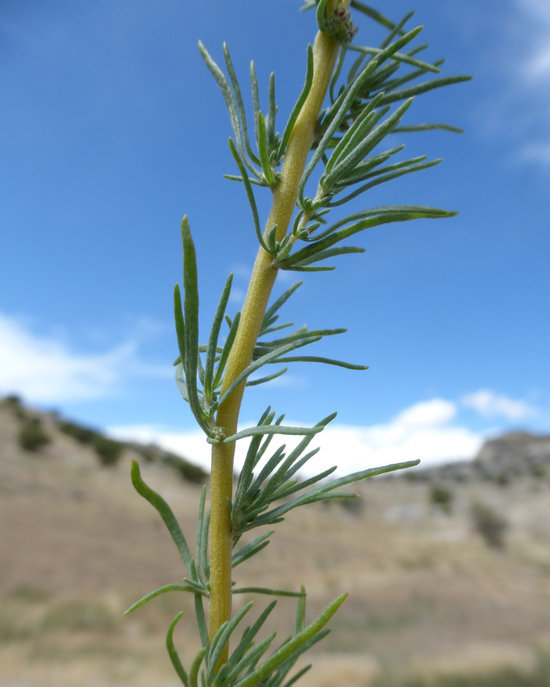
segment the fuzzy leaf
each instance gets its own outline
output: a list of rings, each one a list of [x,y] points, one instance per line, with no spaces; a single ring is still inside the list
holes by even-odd
[[[236,683],[233,687],[254,687],[260,682],[269,677],[275,669],[279,667],[282,663],[294,656],[303,653],[305,644],[316,635],[324,627],[347,597],[347,594],[343,594],[334,601],[309,625],[302,631],[286,642],[251,674]]]
[[[171,508],[161,496],[147,485],[141,477],[139,466],[136,461],[132,461],[131,478],[135,489],[142,496],[155,508],[163,520],[179,552],[184,565],[189,575],[191,575],[192,567],[192,558],[191,553],[184,536]]]
[[[166,638],[166,645],[170,659],[175,670],[185,687],[189,687],[189,678],[182,664],[173,642],[173,633],[177,624],[183,615],[183,611],[176,615],[169,626]]]

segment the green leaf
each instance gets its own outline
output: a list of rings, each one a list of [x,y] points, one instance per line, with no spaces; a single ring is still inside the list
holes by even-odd
[[[207,554],[204,548],[207,541],[207,523],[205,521],[205,510],[206,490],[206,486],[202,486],[198,514],[195,545],[195,566],[199,565],[206,574],[206,570],[204,565],[204,561],[207,557]]]
[[[383,82],[382,75],[388,71],[392,73],[400,66],[396,63],[388,65],[383,69],[381,69],[382,65],[404,46],[412,41],[421,31],[423,27],[419,26],[406,33],[386,47],[368,62],[357,78],[342,91],[334,102],[327,115],[331,122],[336,114],[340,112],[344,103],[348,102],[348,109],[354,102],[354,97],[350,98],[350,90],[358,93],[365,84],[368,84],[368,91],[372,89],[372,80],[379,76]],[[346,112],[344,112],[342,120],[345,118]]]
[[[207,587],[203,581],[199,578],[198,573],[196,566],[192,560],[192,568],[191,577],[184,577],[184,582],[192,589],[194,593],[203,596],[208,596],[208,591]]]
[[[335,270],[335,266],[325,266],[327,265],[319,266],[302,266],[302,262],[290,265],[279,265],[280,269],[283,269],[287,271],[308,272],[331,271]]]
[[[337,413],[335,411],[317,423],[314,427],[319,431],[314,434],[306,435],[285,460],[277,471],[271,477],[263,491],[264,496],[268,496],[281,484],[295,474],[296,471],[321,449],[317,448],[302,459],[305,462],[299,461],[302,464],[296,468],[298,458],[309,445],[317,433],[321,431],[336,417]]]
[[[178,346],[180,352],[179,363],[183,367],[185,359],[186,337],[181,297],[179,286],[177,283],[174,288],[174,313]]]
[[[218,341],[221,327],[224,317],[231,290],[233,275],[230,274],[225,284],[211,327],[208,344],[205,367],[205,380],[204,387],[207,394],[212,394],[214,390],[214,368],[215,360],[218,348]]]
[[[184,400],[189,404],[189,397],[186,384],[183,365],[180,361],[176,366],[176,370],[175,375],[176,383]]]
[[[333,104],[336,99],[335,95],[335,91],[337,84],[339,78],[344,64],[347,53],[347,46],[340,45],[334,69],[332,74],[331,79],[329,86],[329,92],[330,102]]]
[[[304,356],[288,357],[288,356],[280,359],[281,362],[313,362],[327,364],[342,367],[346,369],[363,371],[369,369],[368,366],[358,364],[354,364],[343,361],[317,356]]]
[[[288,459],[284,462],[263,488],[261,496],[264,503],[272,503],[281,499],[287,492],[287,490],[297,484],[300,484],[302,489],[306,486],[303,482],[292,478],[305,464],[320,451],[320,446],[299,458],[299,460],[291,461],[288,468],[284,466],[288,465]]]
[[[132,461],[131,476],[133,485],[137,492],[147,500],[157,511],[163,520],[180,554],[183,563],[188,573],[191,574],[192,568],[192,557],[188,545],[171,508],[161,496],[147,485],[141,477],[139,465],[136,461]]]
[[[205,613],[204,610],[202,596],[198,594],[195,594],[194,599],[195,616],[196,618],[197,626],[202,645],[205,652],[209,644],[209,637]],[[191,670],[190,677],[193,673],[193,667]]]
[[[414,58],[407,54],[396,51],[392,54],[391,59],[403,63],[418,67],[422,70],[421,73],[428,71],[435,73],[440,73],[441,71],[436,64],[430,63]],[[357,52],[377,57],[384,51],[382,49],[366,46],[349,45],[347,49]]]
[[[419,78],[426,76],[427,70],[421,67],[403,75],[397,76],[393,79],[387,78],[382,85],[378,86],[381,92],[386,93],[396,90],[402,86]],[[432,66],[440,73],[439,66],[444,64],[445,60],[441,59],[434,62]],[[411,53],[407,55],[414,59]]]
[[[305,643],[311,639],[324,627],[347,597],[347,594],[343,594],[334,601],[309,625],[302,631],[289,640],[276,651],[251,674],[238,681],[233,687],[254,687],[272,674],[274,670],[287,660],[294,656],[303,652]]]
[[[276,605],[277,601],[272,601],[262,612],[256,621],[251,627],[247,627],[243,633],[240,641],[229,657],[227,663],[222,666],[216,676],[222,684],[230,682],[237,676],[246,665],[252,669],[263,652],[257,653],[257,648],[252,648],[252,654],[250,650],[256,636],[265,623],[268,617]]]
[[[247,387],[256,386],[266,383],[281,376],[287,372],[288,368],[284,368],[270,375],[266,376],[260,378],[247,381],[246,384]]]
[[[366,249],[359,247],[339,247],[320,252],[300,262],[293,265],[293,269],[302,269],[306,266],[311,264],[334,256],[346,254],[351,254],[364,253]],[[282,267],[283,270],[288,268]]]
[[[362,71],[354,83],[350,87],[342,102],[335,113],[331,122],[327,128],[314,153],[304,171],[301,178],[298,189],[298,197],[300,206],[303,207],[305,185],[317,164],[322,157],[329,146],[336,131],[346,117],[350,106],[356,98],[359,91],[363,84],[369,76],[377,67],[377,60],[372,60]]]
[[[353,124],[343,136],[335,147],[326,166],[324,175],[328,175],[336,163],[348,152],[356,148],[365,137],[369,131],[371,131],[376,122],[376,116],[374,112],[382,96],[379,94],[370,100],[370,102],[366,105]]]
[[[275,532],[272,530],[256,537],[232,554],[232,568],[234,568],[246,560],[255,555],[269,544],[269,537]]]
[[[250,184],[262,187],[265,187],[265,179],[255,179],[249,177],[248,180]],[[243,178],[244,177],[230,174],[224,174],[223,177],[228,180],[232,181],[243,182]]]
[[[323,238],[288,256],[281,265],[285,270],[291,268],[293,264],[299,263],[343,240],[354,234],[369,228],[388,223],[407,221],[415,219],[448,218],[456,215],[458,213],[422,206],[393,206],[388,207],[376,208],[349,217],[336,223],[326,231]],[[354,223],[347,227],[337,230],[335,228],[360,216],[365,218],[360,221]]]
[[[230,659],[229,663],[224,665],[220,671],[215,677],[213,687],[230,687],[241,672],[245,669],[249,670],[254,669],[255,665],[271,644],[276,635],[275,631],[255,646],[250,647],[243,657],[237,662]]]
[[[190,687],[198,687],[198,676],[201,664],[208,648],[203,647],[196,656],[192,664],[191,669],[189,675],[189,679]]]
[[[300,281],[294,284],[281,295],[265,312],[259,334],[260,337],[266,333],[265,330],[273,324],[277,318],[275,315],[277,312],[297,289],[304,283]]]
[[[262,113],[259,111],[258,118],[258,141],[261,164],[264,176],[270,188],[274,188],[276,182],[270,160],[270,154],[268,141],[265,121]]]
[[[285,337],[268,341],[258,341],[253,354],[253,360],[254,360],[276,349],[291,343],[299,344],[301,341],[310,340],[313,336],[317,341],[326,336],[337,335],[345,332],[348,330],[341,328],[336,329],[310,330],[305,326],[296,330],[291,334]]]
[[[254,121],[254,126],[256,137],[256,142],[258,146],[258,129],[257,122],[259,114],[261,110],[260,105],[260,101],[258,83],[255,65],[254,61],[251,61],[250,66],[251,95],[253,109]]]
[[[169,626],[166,638],[166,645],[170,659],[175,670],[185,687],[189,687],[189,678],[182,664],[173,642],[173,633],[177,624],[183,615],[183,611],[176,615]]]
[[[314,434],[321,431],[314,428],[304,427],[297,427],[270,425],[257,425],[252,427],[246,428],[224,439],[223,442],[226,443],[236,441],[243,438],[269,434],[296,435]]]
[[[234,95],[228,80],[220,68],[212,58],[200,40],[198,46],[201,54],[208,68],[214,77],[222,93],[229,115],[231,124],[236,140],[239,153],[245,164],[252,173],[259,179],[261,178],[261,173],[247,157],[247,152],[251,153],[247,135],[246,120],[244,113],[244,108],[242,104],[242,96],[240,96],[240,88],[238,88],[238,95]],[[236,81],[236,77],[233,69],[230,78]],[[244,117],[244,121],[239,121],[239,111]],[[256,164],[259,162],[256,157],[252,155],[251,158]],[[226,46],[224,46],[224,54],[226,57],[226,65],[228,62],[226,51]],[[242,124],[245,134],[241,129]],[[229,62],[232,68],[231,62],[229,57]]]
[[[264,435],[258,434],[252,438],[248,448],[244,463],[240,473],[234,499],[236,504],[240,502],[248,491],[253,478],[253,470],[270,443],[274,435],[264,437]],[[262,415],[258,423],[259,426],[271,423],[275,417],[275,413],[268,407]]]
[[[253,602],[249,602],[228,621],[224,622],[220,627],[214,636],[208,649],[206,658],[207,670],[207,682],[210,683],[218,665],[222,653],[232,634],[242,619],[253,606]]]
[[[184,216],[181,225],[181,231],[183,250],[183,261],[184,267],[183,276],[184,296],[183,315],[179,288],[176,284],[174,295],[174,309],[178,342],[185,375],[185,385],[191,409],[198,423],[207,434],[211,431],[211,427],[206,417],[198,395],[197,384],[197,371],[199,366],[198,319],[199,302],[197,269],[195,249],[191,235],[187,216]]]
[[[214,381],[214,388],[218,388],[221,381],[227,360],[235,339],[240,320],[240,313],[237,313],[230,326],[230,330],[227,336],[216,370]]]
[[[277,156],[280,159],[285,153],[292,130],[297,119],[308,96],[310,91],[313,79],[313,51],[311,45],[308,44],[307,66],[306,73],[305,83],[286,124],[278,149]]]
[[[128,615],[136,610],[151,600],[162,594],[173,591],[195,592],[195,590],[191,587],[187,585],[175,584],[167,584],[145,595],[127,609],[124,611],[124,615]]]
[[[283,687],[290,687],[296,683],[303,675],[311,669],[312,665],[311,663],[303,668],[297,673],[287,682],[285,683]]]
[[[311,503],[322,499],[328,494],[344,486],[382,474],[413,467],[419,464],[419,460],[408,461],[391,464],[374,468],[370,468],[350,474],[341,478],[336,479],[309,492],[301,498]]]
[[[260,486],[264,481],[273,471],[278,464],[284,459],[285,455],[284,451],[285,449],[285,444],[277,448],[274,453],[264,466],[256,478],[250,492],[254,493],[255,491],[260,492]],[[279,416],[277,424],[279,426],[285,416]]]
[[[275,361],[279,357],[292,350],[309,344],[322,338],[318,336],[312,336],[310,337],[305,337],[301,340],[284,345],[277,348],[251,362],[251,364],[242,372],[238,375],[234,381],[221,396],[219,401],[220,406],[230,395],[237,388],[254,372],[265,364]]]
[[[294,592],[286,590],[282,590],[272,589],[260,587],[245,587],[241,588],[236,588],[232,590],[232,593],[255,593],[269,595],[288,597],[300,597],[304,595],[303,593],[299,592]]]
[[[360,11],[378,23],[387,28],[391,29],[395,28],[395,25],[392,21],[370,6],[364,3],[357,0],[351,0],[351,7]]]
[[[348,174],[400,121],[403,115],[412,104],[414,99],[410,98],[398,108],[393,113],[377,126],[358,144],[351,148],[346,147],[341,160],[329,171],[320,179],[320,185],[324,188],[331,189],[335,181],[341,177]]]
[[[241,128],[243,133],[243,137],[246,150],[250,158],[254,163],[258,164],[259,162],[250,145],[248,134],[246,115],[241,90],[234,67],[232,62],[227,44],[223,43],[223,51],[227,69],[235,95],[235,100],[237,107]]]
[[[229,140],[229,147],[238,166],[242,176],[241,178],[245,188],[245,190],[252,214],[255,231],[259,241],[263,248],[268,252],[270,252],[270,250],[263,240],[262,232],[260,224],[257,206],[254,195],[247,172],[235,146],[231,138]]]
[[[441,123],[427,123],[425,124],[420,124],[403,126],[399,126],[393,129],[392,133],[404,133],[425,131],[438,130],[442,130],[457,133],[464,133],[463,129],[453,126]]]
[[[277,143],[277,136],[275,131],[276,117],[278,109],[276,104],[275,85],[275,77],[274,73],[271,73],[269,78],[268,89],[268,113],[266,121],[267,138],[270,151],[274,151]]]
[[[296,617],[295,628],[296,634],[301,633],[305,629],[306,625],[306,618],[305,614],[306,610],[306,600],[307,596],[306,593],[305,588],[302,584],[301,589],[302,594],[297,604]]]
[[[404,35],[405,31],[405,26],[410,19],[414,16],[415,12],[414,10],[409,12],[391,28],[386,37],[382,40],[381,45],[382,49],[388,45],[397,37]]]
[[[376,168],[396,154],[400,152],[406,147],[403,144],[387,150],[381,153],[376,154],[363,160],[360,164],[356,165],[350,178],[352,181],[345,180],[336,183],[333,190],[337,192],[341,190],[340,186],[345,187],[353,183],[357,183],[367,178],[372,174],[376,173]],[[307,238],[303,240],[312,240]]]
[[[423,162],[416,164],[411,164],[411,160],[381,168],[369,174],[365,175],[366,178],[373,177],[378,177],[373,180],[363,185],[344,197],[337,201],[331,201],[329,205],[333,207],[341,205],[371,188],[399,177],[407,174],[428,169],[441,163],[443,159],[436,159]],[[355,179],[350,179],[349,183],[355,183]],[[349,180],[343,180],[344,183]]]
[[[387,104],[406,99],[429,91],[438,88],[471,80],[473,77],[469,75],[457,75],[459,76],[444,77],[427,81],[420,84],[399,90],[390,92],[384,95],[382,99],[382,104]]]

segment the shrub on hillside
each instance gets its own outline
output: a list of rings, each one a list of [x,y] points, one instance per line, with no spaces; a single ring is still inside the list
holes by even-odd
[[[39,450],[44,446],[51,442],[51,438],[45,431],[39,418],[33,417],[35,418],[30,418],[24,422],[19,431],[17,439],[20,447],[27,451],[31,451],[34,452]]]
[[[11,410],[13,414],[17,419],[22,420],[26,417],[25,409],[22,404],[21,398],[15,394],[11,394],[6,396],[3,400],[4,404]]]
[[[182,478],[188,481],[199,484],[203,483],[207,477],[207,473],[200,467],[175,454],[167,452],[163,454],[162,458],[163,462],[176,470]]]
[[[487,546],[496,549],[503,549],[505,545],[505,536],[508,529],[508,523],[504,517],[497,512],[490,506],[477,502],[471,506],[471,514],[474,527],[477,533],[481,535]]]
[[[109,439],[101,435],[96,434],[93,440],[93,447],[99,458],[102,465],[107,466],[112,466],[116,464],[120,458],[124,447],[123,444],[117,441]]]
[[[429,497],[430,503],[434,506],[439,507],[442,511],[448,515],[450,515],[454,498],[454,493],[447,485],[440,483],[431,483],[429,490]]]
[[[59,430],[82,444],[93,444],[94,439],[98,437],[98,433],[90,429],[69,421],[61,421],[58,425]]]

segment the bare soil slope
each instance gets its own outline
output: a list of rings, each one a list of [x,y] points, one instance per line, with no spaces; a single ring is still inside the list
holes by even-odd
[[[372,480],[361,487],[362,500],[346,507],[334,504],[291,513],[261,557],[236,569],[238,584],[296,588],[306,584],[311,615],[344,590],[351,595],[332,623],[333,631],[316,651],[323,653],[302,685],[367,687],[385,671],[447,672],[488,671],[508,666],[528,672],[534,669],[537,651],[550,651],[550,481],[542,460],[532,469],[472,476],[435,474]],[[178,683],[164,654],[163,635],[170,620],[181,608],[191,617],[190,600],[178,594],[165,595],[126,619],[121,611],[147,591],[183,577],[178,554],[155,511],[133,491],[129,477],[130,458],[140,458],[145,479],[168,500],[192,542],[200,487],[182,479],[174,470],[158,462],[144,463],[142,453],[126,447],[115,466],[101,466],[92,447],[80,444],[59,430],[59,421],[53,416],[41,416],[42,427],[52,441],[35,451],[22,451],[18,439],[23,419],[34,413],[2,402],[0,406],[0,685],[15,687],[149,685],[167,687]],[[472,515],[472,504],[480,504],[504,526],[494,542]],[[190,657],[197,646],[191,623],[182,622],[177,641],[185,658]],[[280,601],[275,619],[284,638],[293,601]],[[238,597],[237,606],[249,600]]]

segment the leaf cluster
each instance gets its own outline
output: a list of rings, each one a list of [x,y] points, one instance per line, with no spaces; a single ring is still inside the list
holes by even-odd
[[[223,53],[227,76],[212,58],[203,44],[199,40],[199,50],[208,68],[219,86],[227,108],[235,142],[230,139],[231,150],[237,162],[241,176],[225,175],[230,180],[243,181],[248,188],[250,183],[275,189],[281,177],[277,169],[284,157],[292,129],[310,89],[313,78],[313,54],[311,46],[308,46],[307,67],[305,83],[301,93],[289,117],[282,134],[276,132],[276,117],[278,109],[276,104],[275,77],[271,72],[268,84],[268,109],[264,116],[260,106],[260,97],[258,81],[254,62],[250,62],[250,80],[253,115],[254,147],[251,142],[249,133],[251,129],[247,119],[242,92],[231,58],[228,46],[224,42]]]
[[[260,683],[274,687],[290,687],[310,666],[287,678],[298,657],[330,632],[325,626],[344,600],[345,594],[332,601],[317,618],[307,625],[305,620],[306,594],[303,586],[299,592],[258,587],[233,587],[233,593],[253,593],[297,597],[296,632],[265,657],[276,637],[275,631],[256,644],[256,638],[276,604],[273,600],[252,625],[245,628],[226,662],[219,668],[220,656],[255,603],[251,601],[220,627],[213,638],[209,639],[203,602],[210,594],[210,568],[207,555],[208,547],[209,513],[205,507],[206,487],[202,489],[193,555],[177,519],[167,502],[143,480],[138,464],[134,461],[132,465],[132,481],[135,488],[159,513],[179,552],[186,574],[181,582],[163,585],[138,600],[125,613],[131,613],[158,596],[170,592],[187,592],[193,595],[196,622],[202,645],[188,672],[184,668],[174,643],[174,631],[184,612],[178,613],[169,625],[166,638],[167,650],[174,668],[185,687],[251,687]],[[295,474],[317,453],[318,449],[304,453],[314,435],[333,419],[334,414],[319,422],[287,457],[284,446],[277,449],[255,476],[254,472],[274,436],[264,430],[253,437],[238,483],[234,501],[230,504],[233,528],[232,569],[266,548],[273,531],[261,534],[239,547],[241,536],[248,529],[280,522],[288,511],[307,504],[334,498],[354,498],[352,494],[337,491],[342,487],[375,475],[415,465],[418,460],[363,471],[325,483],[324,479],[334,471],[334,467],[301,482]],[[258,427],[279,426],[282,418],[275,420],[275,414],[268,409],[259,420]],[[272,505],[277,501],[283,502],[277,506]]]
[[[220,405],[243,383],[253,386],[268,382],[285,373],[288,368],[284,367],[276,372],[262,377],[249,378],[266,365],[281,364],[296,362],[319,362],[355,370],[368,369],[364,366],[320,356],[288,355],[301,348],[317,342],[327,336],[343,333],[345,329],[310,330],[304,326],[284,336],[271,339],[267,335],[293,326],[293,322],[278,324],[279,310],[302,283],[296,283],[281,295],[266,311],[251,362],[221,394],[220,389],[227,360],[235,338],[240,318],[240,312],[232,319],[225,314],[231,290],[232,274],[228,277],[220,298],[211,326],[207,345],[199,345],[199,303],[196,253],[187,218],[183,217],[181,226],[184,270],[183,280],[184,296],[182,300],[179,284],[174,289],[174,310],[179,356],[175,362],[177,383],[183,397],[188,403],[198,423],[205,432],[210,442],[224,441],[228,442],[263,433],[294,434],[304,434],[310,432],[309,428],[275,425],[247,428],[227,437],[215,423],[215,414]],[[224,319],[229,329],[223,346],[219,343],[221,330]]]
[[[305,479],[300,479],[299,473],[320,449],[307,450],[314,436],[321,431],[336,417],[336,413],[331,414],[312,427],[294,449],[287,454],[285,445],[281,445],[267,459],[266,455],[274,433],[268,432],[266,428],[279,426],[283,419],[283,414],[275,420],[275,414],[269,407],[262,415],[256,427],[263,429],[254,434],[249,446],[243,467],[240,472],[234,498],[230,505],[234,540],[238,541],[243,532],[259,527],[272,525],[282,521],[286,513],[301,506],[332,499],[344,499],[355,498],[355,494],[338,491],[345,486],[378,475],[416,465],[419,461],[411,461],[367,469],[336,479],[325,481],[338,467],[334,466]],[[272,531],[259,537],[257,543],[266,546]]]
[[[469,75],[439,76],[444,59],[431,62],[420,59],[417,55],[428,48],[427,43],[410,47],[423,28],[404,29],[413,12],[396,24],[362,2],[352,2],[351,6],[387,28],[389,32],[379,46],[356,46],[343,39],[330,87],[330,103],[319,115],[310,158],[299,184],[296,213],[291,230],[280,239],[277,225],[262,231],[253,185],[267,186],[274,191],[278,182],[278,167],[282,164],[292,128],[309,94],[313,76],[313,56],[309,45],[305,83],[281,136],[275,129],[276,104],[274,78],[270,76],[268,113],[266,117],[261,112],[255,68],[251,64],[251,80],[254,127],[257,152],[253,150],[249,139],[242,93],[227,47],[223,50],[229,79],[201,45],[203,57],[220,87],[227,106],[236,142],[228,142],[240,174],[227,177],[243,183],[252,214],[255,231],[261,246],[272,256],[278,268],[296,271],[315,271],[335,269],[324,261],[338,255],[363,252],[364,248],[339,244],[363,230],[389,223],[420,219],[452,217],[456,213],[430,207],[403,205],[372,208],[340,218],[327,225],[327,213],[373,188],[407,174],[418,172],[439,164],[441,159],[429,160],[426,155],[397,159],[405,144],[381,147],[386,138],[392,134],[440,129],[461,132],[457,127],[439,123],[403,124],[403,120],[416,97],[434,89],[469,80]],[[304,10],[315,6],[320,29],[333,33],[326,10],[327,0],[307,1]],[[343,9],[337,9],[333,19],[343,25],[350,21]],[[319,177],[315,193],[308,194],[307,189],[312,176]],[[302,240],[308,245],[297,247]]]

